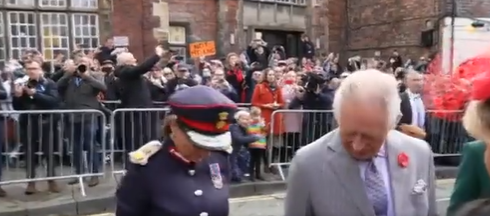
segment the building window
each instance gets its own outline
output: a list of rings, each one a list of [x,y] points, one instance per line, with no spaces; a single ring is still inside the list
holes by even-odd
[[[284,4],[301,5],[306,5],[306,0],[258,0],[258,1],[262,2],[266,2],[277,3]]]
[[[31,0],[7,0],[7,6],[25,7],[34,7],[35,5],[35,1]]]
[[[81,9],[97,9],[98,7],[98,1],[96,0],[72,0],[70,5],[72,8]]]
[[[175,51],[175,55],[180,55],[184,57],[184,61],[186,60],[187,52],[187,42],[186,38],[187,34],[186,32],[186,28],[182,26],[170,26],[169,29],[169,40],[170,48]]]
[[[45,60],[52,61],[60,53],[68,57],[74,44],[80,44],[82,48],[85,52],[94,50],[100,45],[99,36],[99,18],[97,13],[98,5],[98,0],[10,0],[0,0],[6,2],[5,9],[0,10],[0,64],[8,58],[20,59],[24,51],[28,49],[37,49],[43,53]],[[19,11],[14,9],[19,7],[25,7]],[[34,6],[40,7],[35,10]]]
[[[4,26],[4,22],[3,15],[4,14],[0,13],[0,66],[3,67],[5,63],[6,58],[5,51],[6,45],[4,39],[5,33]]]
[[[93,51],[100,45],[99,36],[98,20],[98,16],[93,14],[73,14],[72,17],[73,24],[74,40],[75,44],[79,44],[83,51]]]
[[[36,18],[35,13],[31,12],[8,12],[7,16],[8,20],[7,26],[9,27],[9,36],[10,48],[9,57],[11,58],[20,59],[22,52],[26,49],[32,48],[36,49],[38,48],[37,43],[38,34],[36,30]]]
[[[39,1],[40,7],[55,8],[66,8],[67,4],[67,0],[41,0]]]
[[[69,56],[69,49],[70,51],[69,42],[69,34],[68,19],[67,14],[61,13],[41,13],[41,21],[42,45],[42,52],[44,56],[45,60],[54,60],[57,54],[61,53],[65,56]]]

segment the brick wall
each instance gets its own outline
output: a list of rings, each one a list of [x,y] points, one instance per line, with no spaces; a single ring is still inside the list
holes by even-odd
[[[329,21],[329,47],[332,52],[340,52],[346,56],[350,56],[358,54],[365,56],[373,56],[375,51],[381,51],[382,56],[387,56],[391,54],[392,50],[396,49],[403,54],[412,57],[416,57],[428,53],[430,50],[420,47],[420,33],[425,27],[427,21],[436,22],[440,13],[438,0],[368,0],[364,1],[346,0],[331,0],[328,5],[324,3],[324,7],[328,6],[327,15]]]
[[[395,48],[406,57],[416,58],[437,50],[437,45],[430,50],[420,46],[420,33],[425,27],[427,21],[433,22],[435,26],[439,26],[439,20],[445,14],[450,16],[452,0],[366,0],[362,1],[352,0],[316,0],[312,13],[312,29],[306,30],[313,33],[313,38],[320,38],[321,52],[332,52],[341,53],[343,59],[353,55],[373,56],[375,51],[381,51],[382,56],[387,57]],[[240,30],[242,27],[239,10],[241,0],[152,0],[148,1],[118,0],[113,2],[114,7],[112,19],[113,29],[113,35],[120,36],[128,36],[130,40],[130,49],[139,60],[151,54],[156,43],[151,31],[160,25],[158,18],[152,15],[152,1],[163,1],[168,2],[171,24],[183,25],[188,27],[188,42],[204,40],[216,40],[219,57],[230,51],[237,51],[244,45],[240,39],[244,36]],[[456,0],[458,7],[458,16],[467,17],[488,17],[490,13],[490,0]],[[235,44],[230,43],[229,38],[231,33],[235,34]],[[435,37],[437,43],[439,37]]]
[[[153,29],[160,26],[159,18],[152,15],[153,7],[152,1],[116,0],[118,1],[114,1],[113,20],[113,35],[118,36],[128,36],[130,41],[130,45],[129,49],[132,51],[136,58],[141,59],[152,54],[157,41],[153,37]],[[218,23],[217,21],[218,5],[216,0],[164,0],[168,3],[170,16],[170,24],[175,24],[188,27],[188,42],[203,40],[215,40],[217,36],[217,31]],[[153,1],[160,2],[160,0],[153,0]]]

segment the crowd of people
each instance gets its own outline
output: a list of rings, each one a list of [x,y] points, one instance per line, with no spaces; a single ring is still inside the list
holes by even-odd
[[[211,59],[202,57],[191,62],[184,62],[182,57],[157,45],[153,54],[139,64],[130,51],[114,47],[112,39],[107,39],[102,46],[93,51],[84,51],[78,48],[68,57],[58,54],[55,61],[45,61],[41,53],[35,50],[26,50],[22,59],[9,61],[1,74],[0,96],[2,108],[1,128],[4,151],[10,158],[14,156],[25,162],[27,188],[26,194],[36,194],[36,166],[46,164],[49,189],[52,193],[61,191],[56,181],[55,167],[65,160],[64,156],[54,157],[53,151],[65,156],[70,151],[69,161],[76,174],[99,173],[105,156],[99,153],[101,149],[123,152],[108,159],[125,161],[126,153],[149,141],[162,138],[161,126],[168,98],[177,91],[198,85],[210,86],[244,108],[234,115],[235,123],[230,126],[233,143],[232,181],[239,182],[249,179],[253,181],[266,179],[261,172],[275,172],[267,163],[274,161],[288,162],[301,146],[319,138],[336,127],[332,111],[335,92],[342,81],[356,71],[366,68],[374,68],[394,75],[400,81],[399,90],[404,93],[406,88],[417,95],[421,90],[421,78],[415,70],[423,72],[429,60],[421,59],[415,63],[411,60],[404,64],[396,50],[386,62],[378,58],[364,59],[352,56],[344,65],[336,54],[316,54],[306,36],[302,37],[303,44],[300,57],[287,57],[282,46],[271,47],[261,39],[253,40],[242,53],[230,53],[223,59]],[[96,186],[99,182],[98,176],[91,176],[87,181],[87,186]],[[115,133],[108,134],[106,130],[109,122]],[[414,120],[423,128],[423,120]],[[113,112],[117,109],[126,109],[126,112]],[[7,193],[0,188],[0,197]],[[80,183],[77,178],[69,184]],[[114,139],[114,145],[109,145],[110,139]],[[269,148],[272,159],[268,160]],[[322,112],[307,112],[315,109]],[[83,152],[87,152],[86,163]],[[426,119],[420,116],[414,118]]]

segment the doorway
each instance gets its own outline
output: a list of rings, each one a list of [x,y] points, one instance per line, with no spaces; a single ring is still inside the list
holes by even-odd
[[[260,32],[262,35],[262,39],[268,44],[267,46],[270,50],[275,46],[283,46],[285,50],[285,54],[287,58],[292,57],[300,57],[300,46],[301,32],[287,31],[266,30],[256,29],[255,32]]]

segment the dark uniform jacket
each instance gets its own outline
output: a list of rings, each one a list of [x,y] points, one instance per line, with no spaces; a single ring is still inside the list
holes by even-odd
[[[120,66],[115,69],[114,74],[118,79],[118,84],[120,88],[120,96],[121,104],[122,108],[148,108],[153,106],[149,86],[143,75],[149,71],[151,71],[152,67],[160,60],[160,56],[155,55],[145,60],[143,63],[135,66],[126,65],[124,66]]]
[[[170,150],[173,146],[172,141],[166,141],[160,150],[151,157],[146,165],[141,165],[131,164],[116,194],[117,198],[117,203],[116,216],[228,216],[229,210],[228,204],[229,190],[229,170],[227,154],[223,152],[212,152],[208,158],[198,164],[192,165],[172,154]],[[221,187],[217,187],[211,177],[211,167],[221,175]]]
[[[485,166],[484,159],[484,153],[487,145],[481,141],[473,141],[475,142],[466,143],[463,148],[462,156],[462,160],[460,165],[452,195],[451,194],[450,203],[447,212],[448,216],[453,216],[461,206],[469,202],[479,199],[486,198],[490,198],[490,178]]]

